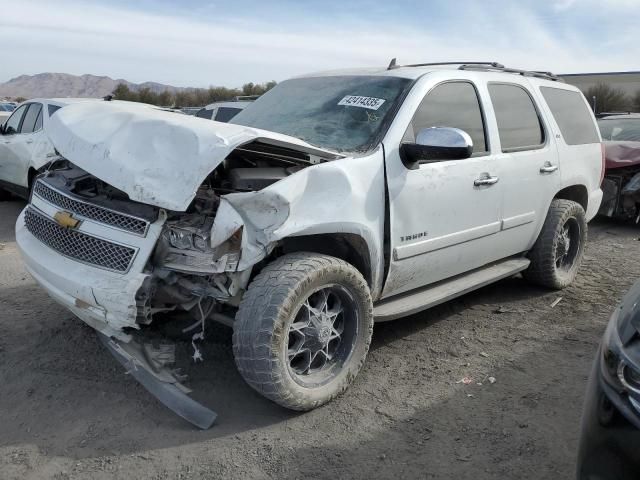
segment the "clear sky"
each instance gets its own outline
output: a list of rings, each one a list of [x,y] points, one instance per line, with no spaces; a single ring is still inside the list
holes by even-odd
[[[640,0],[423,0],[350,1],[328,0],[203,0],[82,0],[0,0],[0,83],[18,75],[44,72],[89,73],[140,82],[149,80],[181,86],[205,87],[211,85],[237,86],[250,81],[282,80],[291,76],[313,71],[347,67],[385,65],[395,56],[399,63],[442,61],[496,61],[515,67],[565,73],[640,70]]]

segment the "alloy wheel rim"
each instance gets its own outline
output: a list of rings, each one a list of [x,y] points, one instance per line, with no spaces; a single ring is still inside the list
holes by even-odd
[[[555,251],[555,264],[557,269],[563,271],[568,272],[574,267],[580,247],[580,243],[581,229],[580,225],[575,218],[571,218],[566,221],[562,227]]]
[[[311,292],[303,302],[289,326],[286,351],[288,369],[294,380],[305,387],[318,386],[328,383],[336,376],[351,356],[357,335],[357,311],[354,298],[347,289],[339,285],[326,285]]]

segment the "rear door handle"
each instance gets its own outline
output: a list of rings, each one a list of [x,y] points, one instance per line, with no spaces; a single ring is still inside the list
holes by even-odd
[[[548,173],[552,173],[558,170],[558,166],[557,165],[553,165],[549,162],[545,162],[544,166],[540,168],[540,173],[544,174]]]
[[[31,144],[33,143],[33,139],[29,139],[24,142],[27,144]]]
[[[475,180],[474,181],[474,186],[490,186],[496,184],[499,180],[500,179],[496,176],[491,176],[487,174],[485,174]]]

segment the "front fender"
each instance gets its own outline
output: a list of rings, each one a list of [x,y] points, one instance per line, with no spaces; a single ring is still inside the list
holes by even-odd
[[[289,237],[324,234],[348,233],[360,236],[366,242],[371,267],[372,293],[375,298],[380,290],[384,265],[382,245],[383,241],[385,211],[383,157],[382,150],[380,149],[365,157],[348,158],[320,164],[306,168],[258,192],[236,193],[224,195],[213,228],[212,241],[223,242],[239,227],[243,227],[242,250],[237,270],[245,270],[267,256],[279,241]]]

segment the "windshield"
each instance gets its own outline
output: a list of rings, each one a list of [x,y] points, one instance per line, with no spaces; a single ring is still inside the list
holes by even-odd
[[[640,118],[619,118],[615,119],[601,119],[597,121],[600,129],[601,135],[603,140],[614,141],[636,141],[640,142]]]
[[[233,118],[230,123],[267,130],[292,136],[316,146],[336,151],[366,151],[373,147],[391,119],[396,105],[411,81],[403,78],[374,76],[332,76],[328,77],[302,78],[284,81],[268,92]]]

